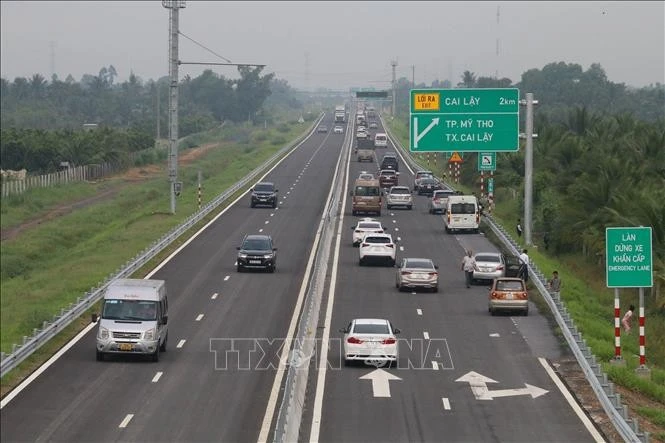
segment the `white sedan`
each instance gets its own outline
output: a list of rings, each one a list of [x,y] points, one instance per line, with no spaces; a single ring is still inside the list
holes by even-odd
[[[398,342],[396,335],[400,333],[399,329],[394,328],[390,321],[383,319],[376,319],[364,318],[352,320],[346,328],[340,329],[340,332],[344,333],[344,357],[345,365],[349,365],[353,361],[360,361],[377,366],[389,365],[398,360]]]
[[[366,218],[360,220],[356,226],[352,226],[351,228],[353,231],[353,246],[356,247],[361,243],[364,236],[369,233],[383,233],[385,229],[380,222],[374,219],[370,218]]]
[[[334,127],[334,133],[343,133],[344,131],[343,127],[338,125]]]
[[[370,260],[382,261],[386,262],[391,266],[395,266],[396,254],[396,247],[391,235],[384,233],[372,233],[368,234],[365,234],[359,246],[359,265],[361,266]]]

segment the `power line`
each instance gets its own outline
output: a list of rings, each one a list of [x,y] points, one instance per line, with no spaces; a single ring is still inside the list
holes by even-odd
[[[178,30],[178,33],[187,39],[191,41],[205,50],[222,59],[228,63],[233,63],[232,61],[228,59],[208,48],[202,44]]]

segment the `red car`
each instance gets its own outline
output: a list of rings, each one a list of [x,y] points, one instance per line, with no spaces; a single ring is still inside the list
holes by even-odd
[[[378,177],[380,186],[383,188],[389,188],[398,185],[398,177],[399,173],[393,170],[389,169],[384,169],[386,170],[381,170]]]

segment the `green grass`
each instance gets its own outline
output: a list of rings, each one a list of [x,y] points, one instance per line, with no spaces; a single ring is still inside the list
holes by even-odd
[[[123,187],[113,199],[80,209],[34,227],[13,240],[3,241],[1,254],[0,311],[1,336],[0,347],[3,352],[10,352],[12,343],[20,343],[24,335],[28,336],[37,328],[109,275],[162,235],[172,229],[197,210],[197,171],[202,171],[204,188],[202,199],[204,205],[269,158],[283,146],[274,142],[279,137],[290,140],[295,138],[307,128],[302,125],[290,124],[288,132],[279,132],[275,129],[252,131],[241,127],[238,135],[230,128],[199,135],[196,141],[201,144],[219,143],[204,156],[180,168],[179,177],[183,182],[183,191],[177,202],[177,215],[171,215],[166,177],[155,178]],[[32,205],[44,213],[53,205],[74,200],[73,195],[81,197],[93,196],[97,189],[96,185],[76,184],[71,194],[63,192],[65,187],[30,191],[23,195],[24,205]],[[9,205],[3,200],[2,207],[12,219],[14,224],[29,217],[29,212],[21,205]],[[262,134],[258,143],[242,143],[246,136]],[[230,141],[235,135],[241,142]]]

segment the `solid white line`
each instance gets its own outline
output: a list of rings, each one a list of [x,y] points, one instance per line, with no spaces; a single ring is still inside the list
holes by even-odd
[[[65,345],[27,378],[3,398],[0,402],[0,409],[4,408],[9,402],[55,362],[80,340],[91,330],[96,326],[96,323],[91,323]],[[189,238],[145,276],[144,279],[149,279],[174,258],[179,253],[204,231],[239,201],[243,199],[250,192],[248,188],[244,193],[240,195]],[[257,183],[262,181],[275,169],[293,153],[303,145],[314,133],[314,130],[312,132],[274,164],[268,171],[257,180]]]
[[[444,397],[442,399],[444,410],[451,410],[450,402],[449,399]]]
[[[185,339],[181,339],[177,345],[176,348],[182,348],[186,342],[186,340]]]
[[[228,281],[230,278],[231,277],[227,275],[226,277],[225,275],[224,281]]]
[[[435,361],[431,361],[433,371],[434,370],[439,370],[439,366],[437,362]]]
[[[196,318],[195,322],[196,320],[197,322],[201,320],[204,316],[204,314],[199,314]]]
[[[545,358],[540,357],[538,359],[541,364],[560,391],[578,417],[590,433],[593,439],[597,442],[604,442],[606,441],[598,431],[594,425],[580,407],[571,394],[547,362]]]
[[[127,415],[120,424],[119,427],[120,428],[126,428],[129,423],[133,417],[135,415],[133,414],[127,414]]]
[[[327,370],[327,361],[329,349],[329,343],[337,277],[343,226],[343,218],[338,226],[333,257],[329,290],[324,323],[324,329],[322,335],[322,342],[316,387],[310,431],[309,442],[318,442],[320,431],[322,412],[323,400],[325,388],[325,381]],[[347,199],[348,183],[351,156],[349,155],[346,167],[344,191],[342,193],[342,214],[345,213]]]
[[[154,377],[153,376],[152,383],[157,383],[163,374],[163,372],[162,371],[158,371]]]
[[[259,436],[257,441],[261,443],[266,442],[271,429],[273,418],[277,405],[277,401],[280,391],[282,380],[287,370],[286,365],[288,354],[290,351],[289,346],[283,346],[280,358],[279,367],[276,372],[269,399],[266,408]],[[326,216],[324,213],[319,223],[306,268],[294,310],[286,336],[287,340],[291,340],[295,336],[297,324],[304,300],[314,260],[321,236]],[[326,200],[326,205],[331,201],[334,190],[331,182],[330,190]],[[333,173],[333,184],[340,166],[341,156]]]
[[[430,338],[429,333],[426,331],[423,332],[424,339],[429,340]]]
[[[14,389],[5,396],[0,402],[0,409],[4,408],[8,403],[40,375],[66,352],[72,347],[87,333],[97,325],[96,323],[91,323],[80,332],[62,348],[50,358]]]
[[[422,310],[420,309],[416,309],[417,313],[417,315],[422,316]]]
[[[211,297],[212,300],[217,299],[218,295],[218,293],[214,293]]]

